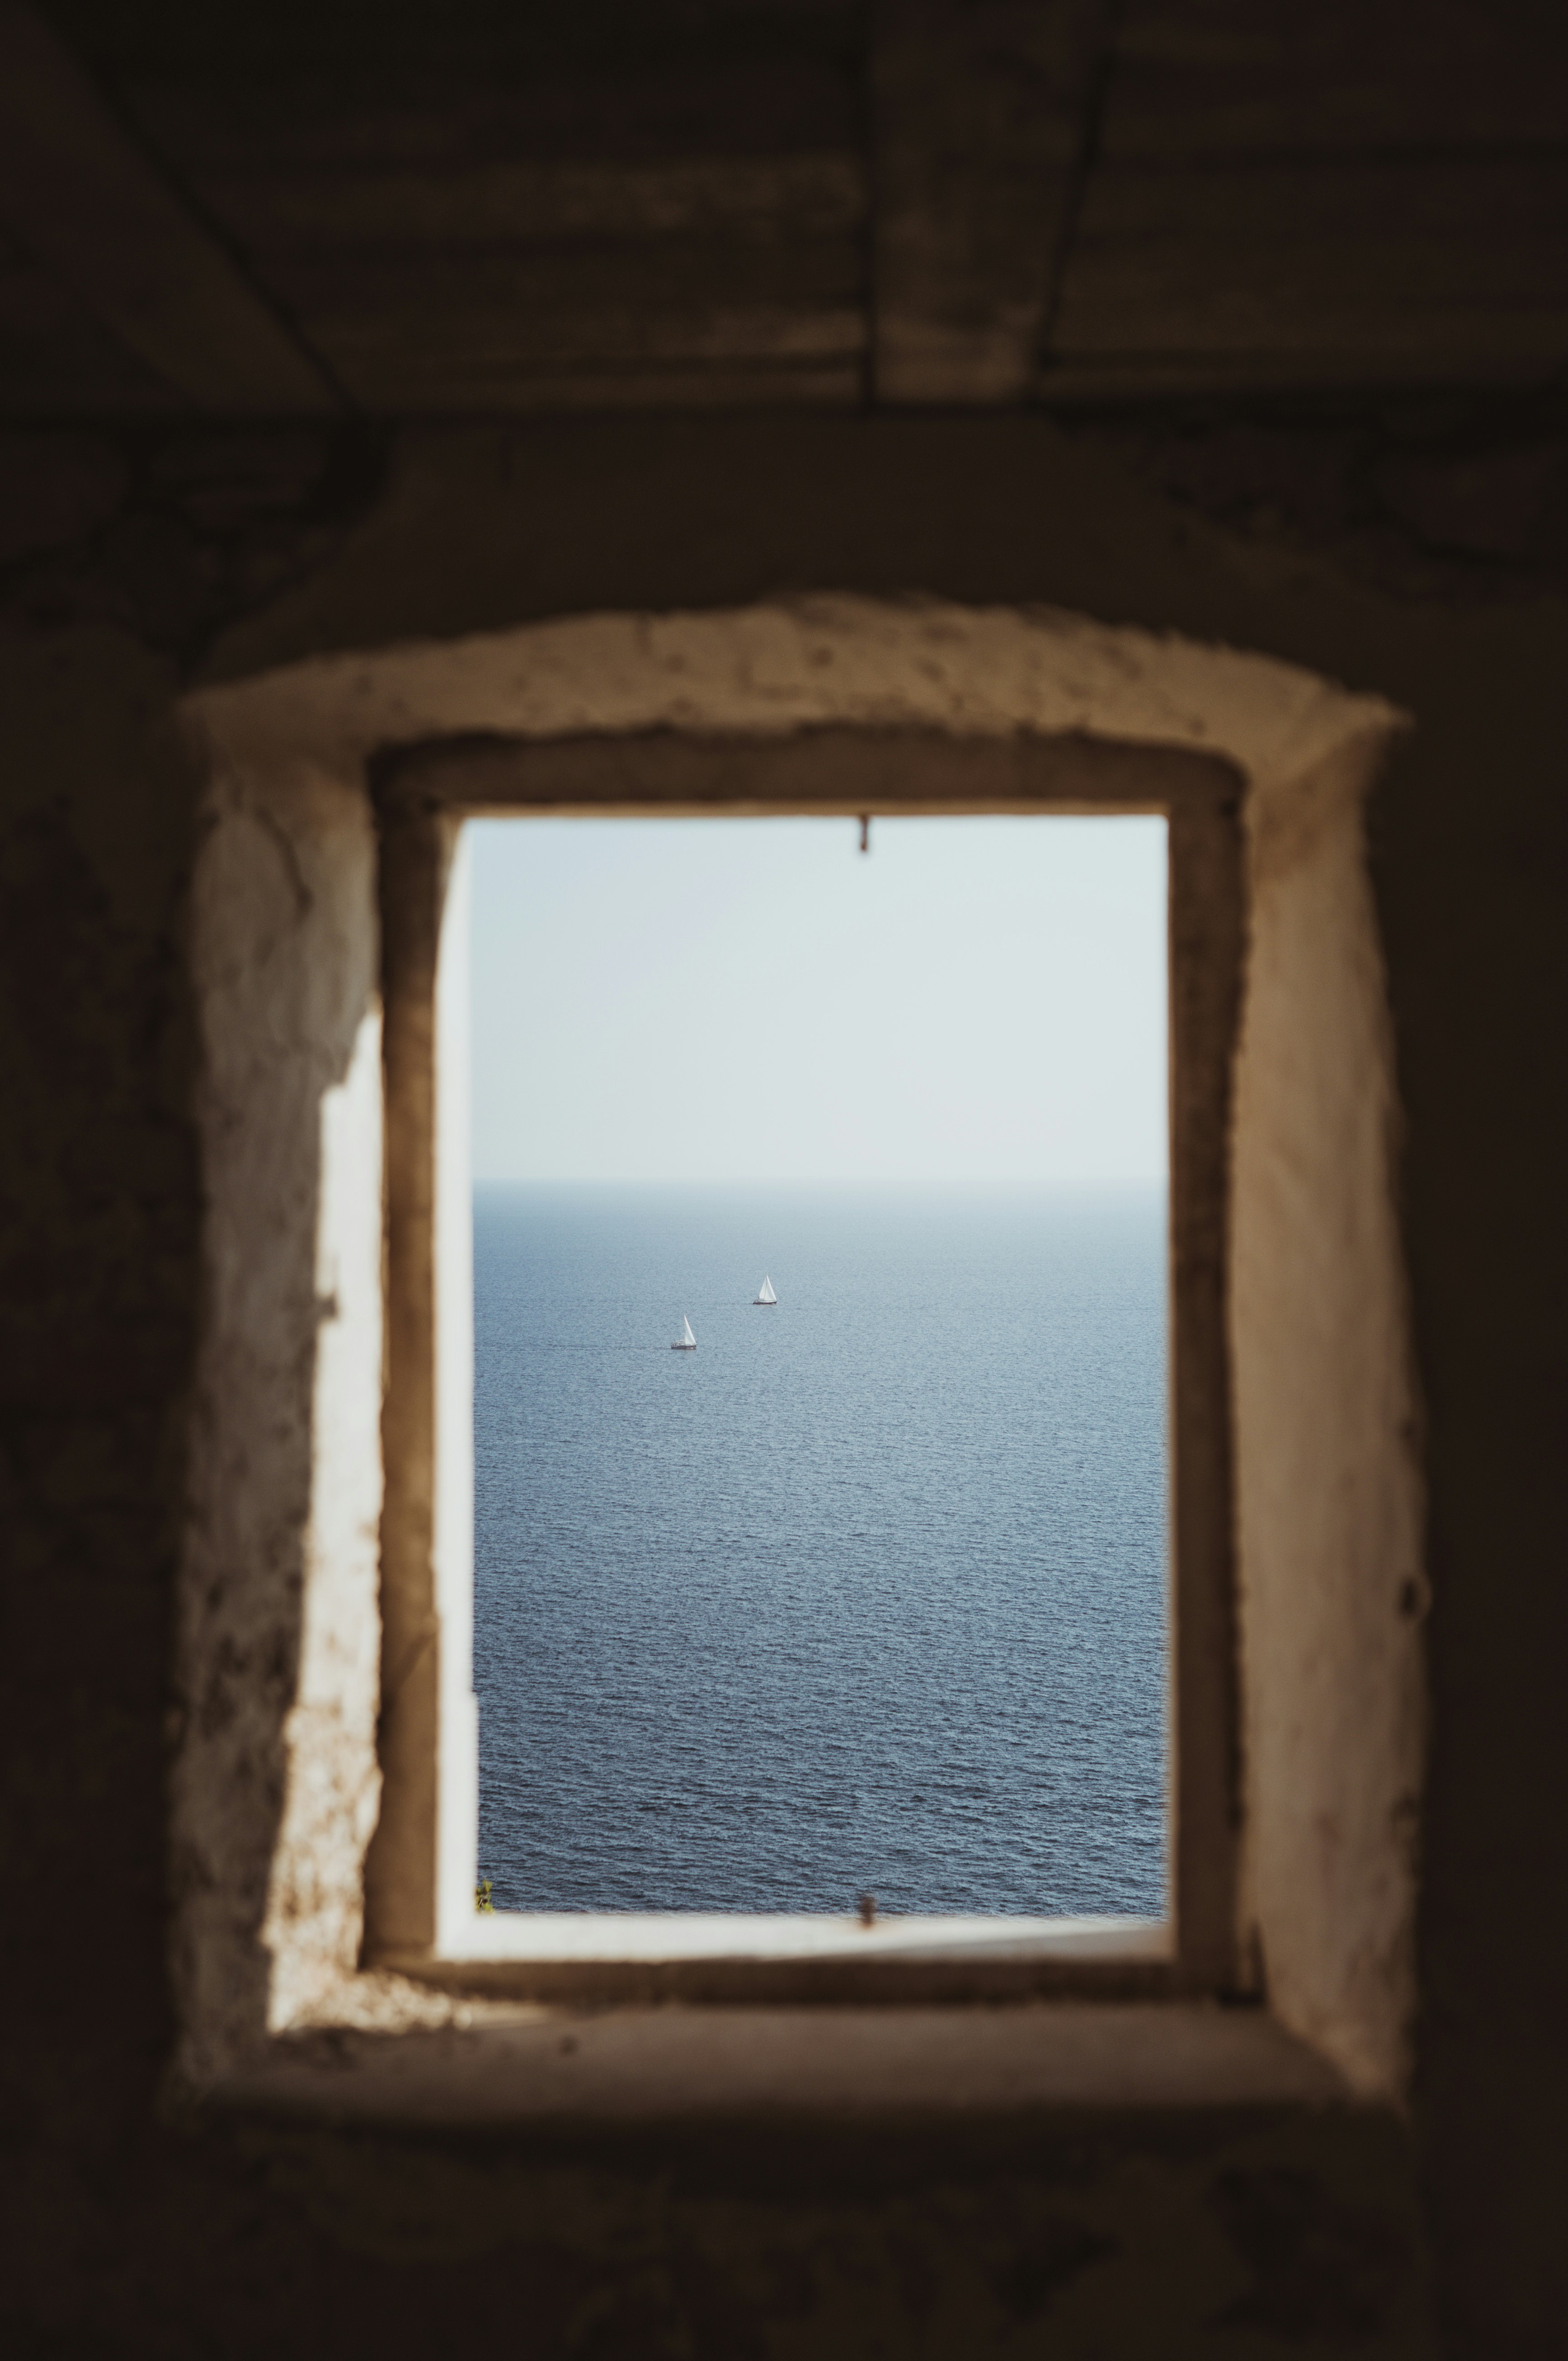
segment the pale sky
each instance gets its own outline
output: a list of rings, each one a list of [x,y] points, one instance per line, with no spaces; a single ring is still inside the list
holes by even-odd
[[[872,819],[869,856],[851,820],[472,821],[475,1169],[477,1180],[1027,1183],[1163,1179],[1166,1169],[1165,822],[1152,818],[997,818]]]

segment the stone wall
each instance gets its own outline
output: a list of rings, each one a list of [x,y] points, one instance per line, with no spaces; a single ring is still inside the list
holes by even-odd
[[[487,431],[71,434],[6,441],[0,958],[5,972],[5,1645],[0,1656],[7,2045],[1,2311],[24,2352],[420,2350],[490,2332],[544,2353],[1420,2351],[1429,2260],[1449,2350],[1487,2358],[1552,2351],[1568,2322],[1561,2216],[1560,1853],[1563,1334],[1563,1125],[1551,1018],[1563,999],[1568,615],[1562,595],[1563,422],[1540,404],[1389,410],[1343,403],[1332,412],[1045,420],[633,420]],[[1403,1114],[1404,1238],[1422,1386],[1429,1502],[1431,1768],[1424,1820],[1414,2109],[1409,2132],[1386,2113],[995,2121],[969,2127],[500,2135],[345,2130],[170,2113],[172,1894],[201,1863],[170,1858],[166,1769],[187,1703],[175,1691],[174,1600],[202,1275],[189,892],[201,845],[196,785],[171,723],[181,695],[313,655],[606,609],[699,608],[819,590],[1046,604],[1273,653],[1399,704],[1415,725],[1374,797],[1370,836]]]

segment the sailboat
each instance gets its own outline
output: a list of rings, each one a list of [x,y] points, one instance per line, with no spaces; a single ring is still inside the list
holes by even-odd
[[[688,1319],[683,1315],[683,1334],[673,1342],[672,1350],[696,1350],[696,1342]]]
[[[771,1278],[765,1276],[761,1289],[758,1294],[753,1300],[755,1305],[763,1306],[773,1306],[777,1304],[778,1299],[772,1286]]]

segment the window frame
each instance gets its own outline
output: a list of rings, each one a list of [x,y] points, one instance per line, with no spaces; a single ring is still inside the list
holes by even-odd
[[[1234,1427],[1228,1301],[1232,1104],[1245,937],[1243,774],[1223,755],[1077,735],[960,736],[928,728],[828,724],[781,733],[665,730],[547,737],[455,736],[388,749],[369,765],[378,837],[385,1088],[386,1331],[379,1821],[367,1862],[364,1961],[460,1993],[552,2001],[952,2002],[1077,1993],[1123,1997],[1236,1992],[1249,1978],[1236,1941],[1241,1819]],[[635,1956],[483,1956],[471,1905],[477,1741],[464,1590],[471,1617],[471,1273],[466,1257],[466,934],[458,838],[468,817],[919,816],[1160,814],[1168,822],[1169,1023],[1169,1916],[1162,1927],[1069,1920],[1010,1937],[1008,1920],[894,1922],[815,1950],[717,1949],[682,1957],[652,1939]]]

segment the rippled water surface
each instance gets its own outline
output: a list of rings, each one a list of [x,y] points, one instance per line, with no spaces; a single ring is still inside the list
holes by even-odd
[[[533,1187],[481,1188],[476,1199],[477,1687],[481,1706],[480,1861],[504,1907],[846,1910],[868,1888],[891,1910],[1158,1913],[1164,1907],[1166,1564],[1164,1202],[1160,1193],[933,1195]],[[669,1349],[685,1314],[699,1341],[695,1354]],[[765,1271],[779,1293],[776,1310],[751,1305]]]

